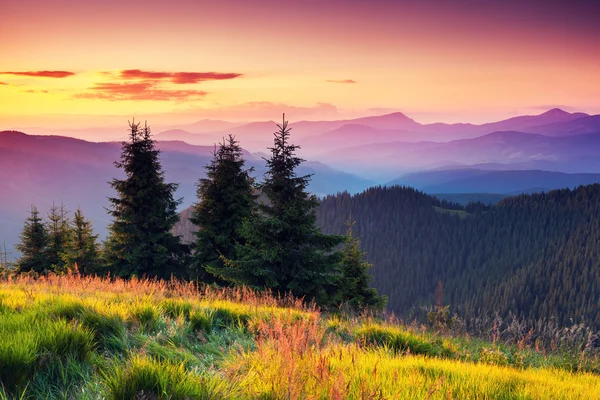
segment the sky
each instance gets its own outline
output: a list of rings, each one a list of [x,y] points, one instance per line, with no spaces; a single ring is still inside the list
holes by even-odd
[[[290,120],[328,120],[401,111],[420,122],[486,122],[521,114],[537,114],[554,107],[600,114],[600,1],[481,0],[204,0],[0,0],[0,129],[39,126],[56,128],[95,127],[122,124],[133,116],[161,124],[190,123],[204,118],[243,121],[278,119],[284,111]]]

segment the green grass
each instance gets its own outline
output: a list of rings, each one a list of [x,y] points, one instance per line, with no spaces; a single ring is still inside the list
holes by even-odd
[[[299,305],[284,307],[275,299],[242,291],[199,291],[184,285],[142,281],[130,282],[80,278],[71,276],[37,281],[25,278],[0,283],[0,399],[257,399],[534,399],[538,398],[579,399],[600,398],[600,361],[584,354],[539,351],[464,337],[452,337],[372,318],[351,318],[341,314],[328,316]]]
[[[391,326],[384,326],[376,324],[370,324],[356,329],[355,334],[360,340],[367,344],[377,347],[385,347],[397,353],[419,354],[434,357],[450,357],[455,354],[455,350],[449,345],[439,338],[433,338],[413,333],[399,327]]]
[[[456,215],[460,217],[462,219],[464,219],[471,216],[472,215],[463,210],[457,210],[447,209],[435,206],[433,207],[436,212],[442,213],[446,213],[452,215]]]
[[[226,388],[226,382],[213,375],[198,374],[185,369],[183,364],[178,365],[138,356],[133,356],[126,365],[119,366],[106,376],[104,381],[108,389],[109,399],[118,400],[129,400],[141,395],[154,396],[161,398],[176,400],[196,399],[200,400],[207,399],[220,399]]]

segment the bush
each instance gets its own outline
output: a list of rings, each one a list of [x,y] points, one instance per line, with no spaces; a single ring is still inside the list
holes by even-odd
[[[500,350],[501,349],[488,348],[483,347],[480,351],[479,362],[492,365],[505,366],[509,365],[509,356]]]

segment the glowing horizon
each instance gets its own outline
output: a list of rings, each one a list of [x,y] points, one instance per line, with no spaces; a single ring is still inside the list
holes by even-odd
[[[521,114],[538,114],[556,106],[569,111],[600,113],[600,84],[600,28],[597,23],[600,6],[593,2],[520,2],[516,0],[497,2],[467,0],[445,1],[334,0],[254,1],[229,0],[217,2],[181,0],[171,2],[107,0],[101,4],[68,0],[18,2],[10,0],[0,7],[3,16],[0,32],[3,56],[0,63],[0,129],[31,126],[62,127],[114,125],[128,117],[152,118],[152,123],[173,124],[208,119],[243,121],[276,119],[284,110],[291,120],[326,120],[364,116],[399,111],[420,122],[486,122]]]

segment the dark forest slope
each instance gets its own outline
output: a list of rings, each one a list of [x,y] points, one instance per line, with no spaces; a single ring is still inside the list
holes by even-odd
[[[431,304],[434,290],[439,279],[445,284],[444,301],[464,316],[499,313],[506,316],[510,311],[531,320],[556,317],[561,324],[570,324],[569,319],[600,327],[600,238],[600,185],[590,185],[571,190],[557,190],[545,194],[523,195],[505,199],[488,211],[462,218],[450,213],[440,213],[436,199],[409,188],[395,187],[371,188],[358,195],[341,194],[324,198],[319,211],[319,221],[327,232],[341,233],[350,214],[357,222],[356,228],[369,259],[373,264],[374,285],[384,294],[389,295],[389,309],[404,315],[416,305]]]

